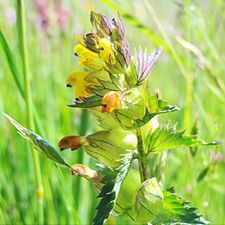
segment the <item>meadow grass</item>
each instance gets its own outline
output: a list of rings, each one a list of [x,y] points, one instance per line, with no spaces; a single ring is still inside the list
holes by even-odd
[[[17,14],[17,23],[11,22],[8,14],[18,10],[18,5],[13,1],[0,1],[0,18],[0,29],[10,49],[11,54],[4,54],[10,51],[3,44],[3,36],[0,36],[1,43],[0,50],[0,112],[5,112],[27,127],[27,123],[26,84],[30,83],[30,93],[32,108],[32,116],[34,120],[36,132],[40,134],[55,147],[61,137],[71,134],[84,134],[96,130],[95,120],[86,113],[65,106],[73,101],[73,91],[65,88],[65,79],[70,72],[79,69],[78,61],[73,57],[74,33],[82,34],[90,31],[89,18],[89,11],[93,8],[106,14],[110,17],[115,17],[118,8],[123,16],[126,29],[126,35],[132,49],[140,45],[150,50],[160,45],[164,46],[164,51],[152,73],[149,84],[152,92],[156,88],[160,89],[162,98],[180,106],[181,110],[169,116],[172,125],[175,121],[179,121],[178,127],[190,133],[197,120],[199,125],[199,137],[206,140],[224,140],[225,126],[224,120],[225,110],[225,55],[223,50],[225,46],[225,4],[224,0],[204,1],[185,0],[181,1],[121,1],[97,0],[95,1],[62,1],[62,8],[69,11],[68,25],[65,29],[60,27],[55,18],[53,2],[49,6],[49,27],[47,31],[37,26],[38,13],[34,1],[25,1],[26,31],[27,39],[26,43],[29,63],[30,78],[24,79],[24,57],[20,55],[24,48],[21,41],[21,28]],[[212,224],[225,224],[225,192],[223,175],[225,171],[225,165],[224,160],[212,160],[213,156],[224,152],[223,144],[216,149],[203,147],[199,148],[193,158],[189,149],[181,149],[168,153],[161,178],[166,188],[174,186],[179,194],[189,199]],[[37,224],[40,213],[37,195],[37,183],[31,149],[2,115],[0,117],[1,128],[0,157],[0,224]],[[43,216],[44,224],[90,224],[95,212],[96,200],[96,194],[92,186],[85,180],[72,176],[68,170],[57,166],[40,155],[41,181],[44,187]],[[95,162],[81,151],[79,152],[63,152],[62,154],[71,164],[84,162],[91,167]],[[186,47],[174,37],[177,36],[194,45],[201,51],[204,58],[204,69],[199,66],[200,56],[192,53],[190,48]],[[205,176],[198,176],[206,171]]]

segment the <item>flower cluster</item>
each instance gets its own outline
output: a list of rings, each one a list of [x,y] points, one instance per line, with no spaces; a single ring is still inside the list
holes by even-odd
[[[126,151],[136,149],[137,139],[134,129],[140,127],[149,122],[152,117],[152,109],[149,102],[145,100],[148,93],[147,79],[161,51],[154,51],[150,54],[140,48],[139,52],[135,51],[134,56],[131,56],[129,45],[125,37],[125,32],[123,23],[120,15],[115,19],[110,22],[108,18],[100,13],[92,12],[90,19],[94,29],[91,33],[86,34],[82,36],[74,35],[78,43],[74,48],[74,55],[79,58],[79,64],[84,69],[71,73],[66,80],[66,86],[75,88],[75,98],[74,103],[68,106],[79,108],[86,108],[97,117],[100,125],[104,130],[86,137],[72,136],[65,137],[58,143],[61,149],[71,148],[73,150],[77,149],[82,146],[87,153],[109,167],[114,168],[119,166],[121,157]]]

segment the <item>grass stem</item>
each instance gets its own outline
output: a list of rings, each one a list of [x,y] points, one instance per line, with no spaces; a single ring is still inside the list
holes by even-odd
[[[19,27],[19,36],[21,43],[21,50],[22,64],[24,80],[24,89],[26,105],[27,115],[27,125],[29,129],[34,130],[34,124],[32,108],[32,101],[30,87],[30,75],[29,71],[28,52],[27,45],[26,28],[25,7],[25,5],[24,0],[17,0],[18,11]],[[38,221],[39,225],[44,223],[43,208],[43,194],[44,194],[41,174],[39,158],[38,153],[35,149],[32,149],[32,156],[34,167],[36,181],[37,187],[38,209]]]

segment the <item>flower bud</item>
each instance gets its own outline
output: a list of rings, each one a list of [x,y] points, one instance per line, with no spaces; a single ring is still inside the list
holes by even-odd
[[[75,35],[75,39],[82,45],[88,49],[94,52],[99,53],[98,43],[97,42],[93,33],[89,33],[87,34],[86,34],[82,37],[78,35]]]
[[[70,148],[72,151],[77,149],[81,147],[83,145],[87,143],[87,142],[86,138],[79,136],[67,136],[63,138],[62,138],[58,144],[59,147],[61,151],[65,149],[66,149]]]
[[[72,164],[72,169],[71,171],[73,175],[85,177],[89,178],[91,180],[96,183],[100,183],[100,181],[102,177],[102,176],[98,171],[90,169],[90,168],[84,165],[80,164],[74,164],[73,166]]]
[[[109,18],[105,16],[100,13],[97,13],[93,11],[91,11],[91,17],[90,19],[93,26],[95,27],[96,31],[102,35],[108,36],[111,35],[112,29],[111,25],[108,19]]]
[[[146,49],[145,49],[144,53],[141,47],[140,47],[138,53],[135,49],[134,60],[136,65],[137,73],[137,77],[138,83],[136,84],[141,85],[147,79],[154,66],[162,51],[161,47],[159,50],[155,50],[150,54],[149,55]]]
[[[118,40],[116,41],[122,40],[124,39],[125,31],[121,16],[119,14],[117,19],[113,19],[112,21],[113,27],[112,32],[112,36],[113,40]]]

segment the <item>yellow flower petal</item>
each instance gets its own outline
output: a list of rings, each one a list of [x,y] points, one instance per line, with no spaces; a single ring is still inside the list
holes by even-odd
[[[67,87],[75,87],[75,97],[79,98],[80,97],[87,97],[88,95],[86,88],[89,84],[85,79],[85,78],[88,74],[88,72],[84,72],[78,71],[80,72],[75,72],[69,75],[66,81]]]
[[[81,44],[77,44],[74,49],[74,53],[79,56],[80,56],[80,65],[88,67],[92,69],[101,69],[105,65],[103,61],[100,58],[98,54],[88,49],[82,45]]]
[[[118,92],[114,91],[111,91],[104,95],[104,97],[102,99],[102,106],[103,104],[102,112],[112,113],[112,112],[118,108],[119,108],[120,104],[120,96]]]
[[[114,64],[114,59],[113,52],[113,48],[112,44],[110,40],[106,38],[102,38],[102,40],[101,38],[99,42],[100,50],[100,58],[106,62],[109,63]]]

